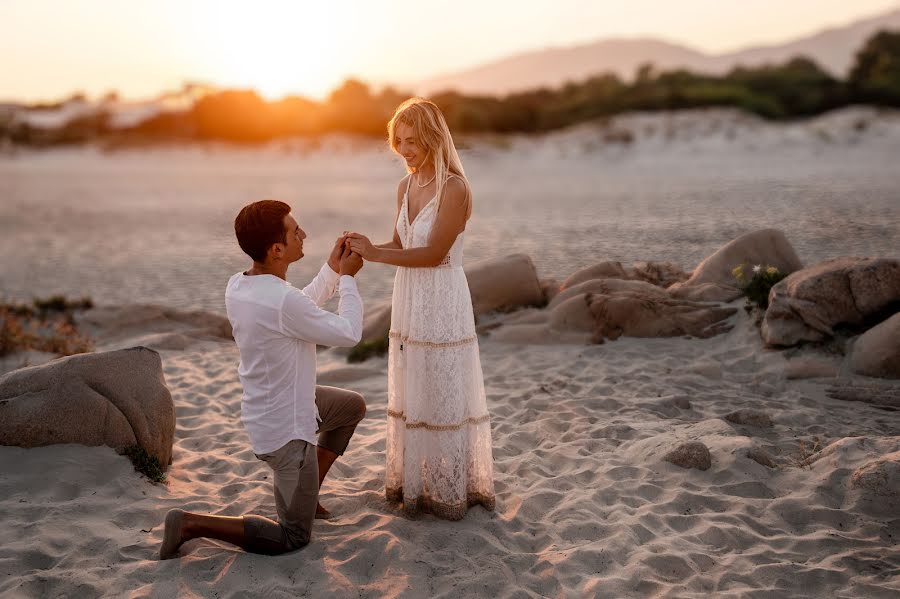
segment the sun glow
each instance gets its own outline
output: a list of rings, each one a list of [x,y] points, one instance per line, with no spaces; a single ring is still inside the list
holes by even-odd
[[[289,94],[322,96],[341,82],[344,64],[347,58],[347,48],[338,43],[338,32],[346,33],[347,25],[334,8],[323,2],[244,3],[226,8],[216,7],[203,17],[204,30],[196,32],[201,39],[196,40],[204,49],[204,60],[215,75],[212,83],[232,87],[252,88],[268,99],[279,98]]]

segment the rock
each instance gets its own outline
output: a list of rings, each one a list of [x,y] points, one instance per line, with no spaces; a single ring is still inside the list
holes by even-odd
[[[733,286],[715,283],[699,283],[701,284],[690,286],[682,286],[679,284],[674,284],[667,289],[672,297],[693,301],[712,302],[730,302],[742,296],[743,292],[738,288]]]
[[[147,335],[131,340],[132,346],[139,346],[144,347],[158,351],[167,350],[173,350],[182,351],[188,348],[191,344],[191,339],[184,335],[179,333],[156,333]]]
[[[690,277],[689,273],[684,272],[680,265],[670,262],[661,262],[644,261],[636,263],[630,268],[625,271],[629,279],[644,281],[663,288],[667,288],[675,283],[685,281]]]
[[[346,385],[369,377],[378,376],[383,376],[383,371],[356,365],[348,366],[330,365],[317,370],[316,376],[317,384],[337,386]]]
[[[135,304],[122,306],[103,306],[94,308],[75,315],[78,327],[90,336],[99,350],[111,350],[139,346],[147,346],[156,349],[168,349],[183,350],[197,340],[233,340],[232,327],[227,318],[219,314],[201,311],[185,311],[156,305]]]
[[[185,329],[174,325],[181,324],[194,331],[205,331],[210,335],[226,339],[233,339],[231,324],[225,316],[209,312],[199,311],[186,311],[150,304],[135,304],[122,306],[101,306],[86,311],[77,316],[79,326],[91,329],[91,333],[95,336],[99,333],[112,330],[135,329],[144,332],[166,332]]]
[[[762,411],[751,409],[739,409],[724,416],[725,420],[732,423],[763,428],[770,428],[775,425],[769,415]]]
[[[622,335],[637,337],[657,337],[691,335],[698,337],[709,337],[729,330],[732,326],[722,321],[733,315],[738,309],[680,300],[671,297],[662,289],[646,282],[610,279],[596,279],[583,282],[560,292],[543,313],[527,314],[527,320],[510,317],[511,326],[505,324],[492,334],[492,338],[505,342],[526,343],[601,343],[606,339],[615,339]]]
[[[822,341],[834,335],[834,328],[839,325],[861,325],[900,304],[900,260],[869,258],[838,258],[795,272],[775,285],[770,292],[769,303],[762,325],[762,337],[769,346],[792,346],[804,341]]]
[[[541,279],[539,282],[544,298],[544,304],[549,304],[561,290],[561,284],[555,279]]]
[[[592,294],[579,294],[566,299],[554,307],[550,312],[549,324],[552,329],[560,331],[576,331],[588,333],[593,333],[596,327],[596,322],[590,308]]]
[[[560,290],[565,290],[587,281],[598,279],[610,279],[633,280],[641,281],[665,288],[674,283],[686,280],[690,276],[678,265],[671,262],[660,262],[644,261],[635,263],[632,267],[624,268],[619,261],[606,261],[578,270],[563,282]]]
[[[683,468],[694,468],[705,471],[711,467],[711,456],[709,450],[706,445],[698,441],[692,441],[683,443],[663,456],[663,460],[670,462]]]
[[[832,385],[826,392],[829,397],[840,400],[849,401],[857,401],[890,408],[900,408],[900,388],[895,384],[858,383],[849,382],[838,385]]]
[[[643,294],[615,294],[611,295],[593,295],[589,300],[590,310],[596,321],[596,337],[600,339],[606,338],[615,339],[622,335],[634,337],[666,337],[688,335],[703,338],[707,338],[730,330],[732,325],[722,322],[737,312],[736,308],[721,307],[671,298],[661,298]]]
[[[833,360],[819,359],[806,357],[804,358],[796,358],[788,361],[785,367],[785,375],[788,380],[806,379],[813,378],[833,378],[837,376],[839,372],[839,364]]]
[[[893,316],[869,330],[858,338],[853,346],[850,362],[851,369],[856,373],[868,376],[896,379],[900,379],[900,311]]]
[[[571,298],[588,293],[603,295],[610,295],[622,293],[628,294],[643,295],[659,298],[670,298],[665,290],[646,282],[615,279],[592,279],[564,289],[548,304],[547,309],[552,309]]]
[[[385,337],[389,333],[391,321],[391,314],[392,308],[391,301],[387,301],[365,312],[364,319],[361,343],[369,343]]]
[[[750,459],[760,464],[769,468],[776,468],[777,464],[772,456],[765,450],[759,447],[752,447],[747,452],[746,456]]]
[[[169,308],[165,308],[163,312],[164,316],[173,321],[190,325],[190,332],[196,336],[202,332],[212,336],[227,340],[233,340],[233,332],[231,324],[226,316],[214,313],[199,310],[191,311],[186,311]]]
[[[516,254],[497,259],[481,261],[465,268],[466,275],[473,305],[473,311],[476,318],[494,311],[507,311],[530,306],[544,306],[558,291],[558,285],[554,279],[539,281],[533,264],[530,258],[523,254]],[[391,320],[391,302],[387,301],[366,312],[361,343],[370,343],[385,337],[389,332]]]
[[[629,279],[628,275],[625,270],[619,262],[611,261],[606,261],[590,266],[577,271],[570,276],[562,283],[561,290],[565,290],[578,284],[587,281],[595,279]]]
[[[501,258],[477,262],[465,269],[473,304],[473,309],[476,316],[497,310],[509,310],[529,306],[544,305],[544,296],[534,265],[529,257],[523,254],[515,254]]]
[[[859,489],[871,496],[900,499],[900,450],[869,462],[854,471],[850,479],[850,488]]]
[[[795,251],[783,233],[776,229],[764,229],[745,234],[730,242],[702,261],[686,281],[673,283],[668,289],[673,296],[685,299],[729,301],[740,297],[741,293],[731,271],[739,264],[774,266],[784,273],[791,273],[800,269],[802,265]],[[702,289],[692,292],[691,288]]]
[[[121,450],[130,445],[139,444],[165,468],[170,464],[175,430],[175,411],[170,393],[165,383],[159,354],[146,348],[136,347],[131,349],[75,355],[59,359],[44,365],[16,370],[0,377],[0,444],[32,447],[63,443],[76,443],[86,445],[107,445]]]

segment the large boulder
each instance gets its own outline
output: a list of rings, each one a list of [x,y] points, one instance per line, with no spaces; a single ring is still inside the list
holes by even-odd
[[[544,304],[544,294],[532,260],[526,254],[513,254],[501,258],[477,262],[465,268],[472,300],[475,317],[497,310],[510,310],[523,307],[540,305]]]
[[[672,298],[662,289],[646,282],[614,279],[596,279],[583,282],[564,290],[552,300],[547,310],[528,314],[526,318],[512,318],[492,334],[493,338],[504,342],[535,343],[601,342],[605,339],[615,339],[621,336],[644,337],[662,337],[686,335],[709,337],[732,328],[725,320],[737,312],[736,308],[717,306]]]
[[[541,306],[558,293],[558,284],[552,280],[542,281],[538,279],[535,267],[529,256],[522,254],[515,254],[500,258],[481,261],[465,267],[475,318],[496,311],[508,311],[531,306]],[[367,311],[365,315],[361,343],[372,344],[388,336],[391,320],[391,302],[387,301]]]
[[[589,306],[596,323],[596,336],[598,340],[604,338],[615,339],[622,335],[634,337],[668,337],[686,335],[703,338],[708,338],[727,331],[733,327],[724,321],[735,313],[737,309],[670,298],[657,298],[650,295],[630,294],[616,294],[608,296],[596,295],[589,299]]]
[[[119,306],[99,306],[74,316],[79,329],[87,333],[95,343],[98,350],[111,350],[139,346],[162,350],[183,350],[193,343],[201,340],[229,341],[233,339],[231,324],[225,316],[205,311],[186,311],[153,304],[132,304]]]
[[[850,360],[851,368],[856,373],[868,376],[900,379],[900,311],[893,316],[869,330],[858,338],[854,344]]]
[[[861,326],[900,305],[900,261],[880,258],[854,258],[849,257],[829,260],[808,268],[795,272],[775,285],[769,294],[769,305],[762,324],[762,337],[770,346],[792,346],[804,341],[822,341],[834,335],[834,328],[840,325]]]
[[[568,277],[562,284],[561,289],[564,290],[589,280],[600,279],[628,279],[629,277],[619,261],[606,261],[580,269]]]
[[[644,281],[665,288],[667,288],[676,283],[684,282],[690,277],[690,273],[684,272],[680,265],[670,262],[641,261],[633,264],[633,266],[626,270],[629,279]]]
[[[562,284],[561,289],[565,290],[584,282],[599,279],[615,279],[643,281],[664,288],[687,279],[690,275],[684,272],[679,265],[669,262],[660,262],[644,261],[635,263],[632,267],[624,268],[618,261],[607,261],[580,269],[567,278]]]
[[[602,295],[622,294],[647,296],[661,299],[669,297],[665,290],[644,281],[623,280],[615,279],[594,279],[582,282],[564,289],[551,300],[547,307],[551,310],[574,297],[584,295],[588,293]]]
[[[175,424],[175,413],[171,395],[165,383],[159,353],[146,348],[137,347],[123,350],[74,355],[42,365],[16,370],[0,377],[0,444],[31,447],[63,443],[75,443],[92,446],[107,445],[120,450],[132,445],[140,445],[165,468],[171,461]]]
[[[791,273],[802,268],[802,263],[782,231],[775,229],[764,229],[745,234],[730,242],[702,261],[686,281],[673,283],[668,289],[672,295],[679,298],[697,301],[730,301],[738,298],[742,294],[732,274],[732,270],[739,264],[774,266],[784,273]]]
[[[392,305],[390,300],[389,300],[365,311],[361,343],[372,343],[388,335],[390,327],[392,311]]]
[[[875,382],[875,379],[861,380],[846,379],[829,387],[826,392],[829,397],[844,401],[857,401],[888,408],[893,411],[900,407],[900,386],[892,382]]]

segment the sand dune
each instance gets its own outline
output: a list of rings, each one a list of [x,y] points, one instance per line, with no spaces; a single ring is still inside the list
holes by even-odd
[[[268,468],[254,457],[239,420],[240,388],[236,372],[237,350],[231,343],[204,341],[163,353],[165,374],[177,408],[176,439],[168,486],[152,485],[111,449],[68,445],[29,449],[0,446],[0,539],[0,595],[12,597],[77,596],[173,597],[422,596],[561,597],[700,596],[895,597],[900,590],[900,489],[881,495],[849,486],[853,471],[874,457],[900,450],[900,412],[827,397],[834,378],[788,379],[786,353],[764,351],[751,321],[739,310],[731,332],[709,340],[625,338],[599,346],[511,346],[482,337],[481,346],[494,442],[497,509],[493,514],[475,507],[462,522],[449,523],[426,516],[413,521],[383,499],[386,366],[384,358],[352,367],[331,350],[320,353],[321,381],[350,387],[365,394],[370,408],[348,451],[326,480],[322,500],[336,518],[315,523],[313,543],[300,551],[276,557],[247,554],[224,543],[198,539],[183,546],[181,560],[156,561],[164,512],[175,506],[212,514],[275,513]],[[683,440],[700,440],[709,447],[713,464],[708,470],[684,469],[661,460],[664,451]],[[772,428],[733,424],[723,417],[746,407],[769,414]],[[800,463],[813,449],[852,436],[807,466]],[[746,456],[751,448],[765,451],[777,466],[771,469]],[[821,359],[805,353],[790,359]]]

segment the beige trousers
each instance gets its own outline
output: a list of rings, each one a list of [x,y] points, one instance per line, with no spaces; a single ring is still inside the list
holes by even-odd
[[[257,553],[278,554],[297,549],[309,543],[318,497],[318,466],[316,446],[296,438],[272,453],[257,455],[259,459],[265,461],[273,471],[273,483],[278,522],[260,516],[250,515],[244,517],[245,549]],[[317,386],[315,399],[321,421],[318,432],[317,445],[338,455],[343,455],[357,425],[364,417],[366,409],[363,397],[356,392],[327,386]]]

